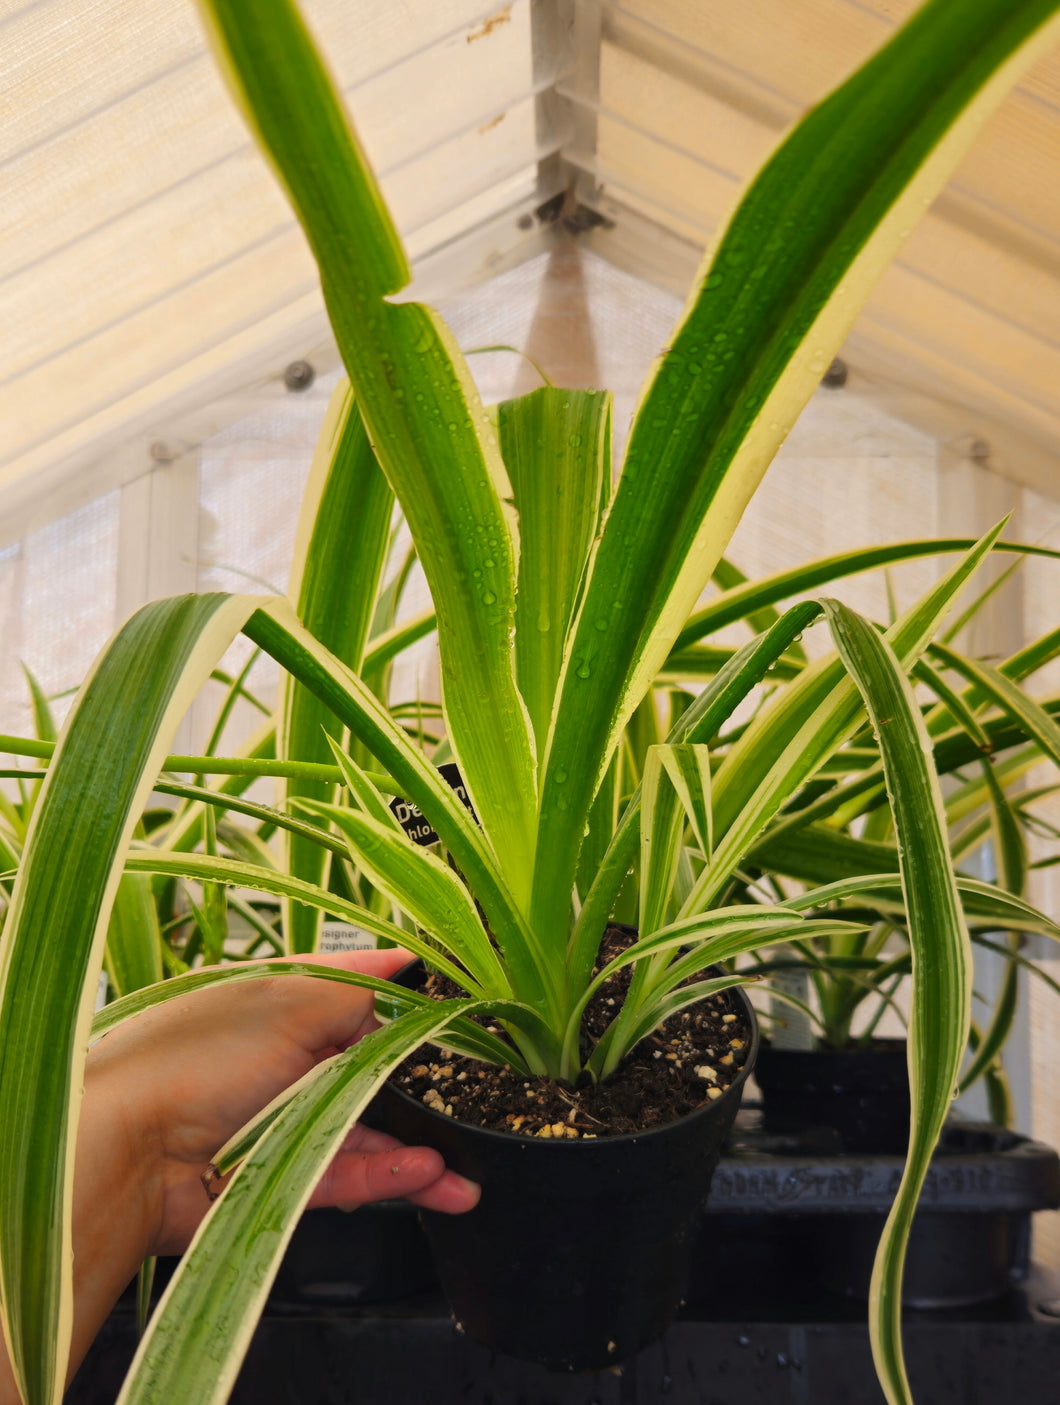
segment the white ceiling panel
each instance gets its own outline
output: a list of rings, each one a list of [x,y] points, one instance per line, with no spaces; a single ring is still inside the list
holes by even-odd
[[[560,86],[575,111],[569,159],[581,175],[578,194],[610,222],[590,235],[595,249],[670,287],[688,282],[701,249],[726,218],[745,182],[795,119],[865,60],[916,7],[914,0],[754,0],[740,5],[714,0],[581,0],[577,21],[583,37],[577,64]],[[916,228],[858,320],[848,346],[853,364],[942,437],[980,438],[995,448],[993,466],[1025,482],[1045,486],[1060,479],[1060,53],[1054,52],[1034,67],[991,119],[929,215]]]
[[[5,238],[0,243],[0,328],[6,351],[0,382],[0,487],[22,500],[40,472],[52,477],[80,468],[132,425],[172,412],[174,386],[186,400],[200,371],[216,377],[221,348],[244,347],[258,329],[258,355],[293,356],[327,331],[314,266],[287,204],[219,80],[190,0],[38,0],[0,14],[7,114],[0,130]],[[538,246],[515,222],[555,189],[541,187],[540,166],[564,141],[566,106],[548,98],[563,59],[557,16],[542,0],[516,0],[502,8],[475,0],[407,0],[385,5],[312,0],[305,8],[345,94],[413,258],[420,260],[477,228],[489,231],[487,252],[496,255],[496,220],[508,210],[508,243]]]
[[[0,0],[2,221],[0,248],[0,492],[6,512],[26,513],[34,499],[85,474],[110,483],[120,446],[272,369],[328,337],[316,274],[300,232],[214,71],[190,0]],[[592,246],[616,263],[677,291],[740,189],[789,123],[864,60],[915,7],[915,0],[516,0],[305,0],[305,11],[341,84],[417,266],[417,287],[473,282],[538,251],[547,232],[531,217],[541,202],[568,189],[566,211],[582,202],[610,221],[587,234]],[[985,436],[997,450],[995,468],[1041,485],[1060,465],[1060,54],[1035,68],[994,118],[859,320],[848,346],[853,368],[887,400],[940,435]]]

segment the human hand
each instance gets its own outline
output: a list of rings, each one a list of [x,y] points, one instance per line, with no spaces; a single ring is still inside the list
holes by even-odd
[[[89,1051],[78,1134],[73,1191],[74,1313],[68,1381],[119,1295],[147,1255],[179,1253],[186,1247],[210,1205],[200,1177],[222,1144],[270,1100],[322,1060],[349,1046],[375,1027],[371,991],[310,977],[281,976],[198,991],[149,1010],[113,1030]],[[309,1204],[353,1207],[375,1200],[403,1196],[432,1209],[457,1213],[474,1207],[480,1189],[446,1169],[437,1151],[408,1147],[357,1124],[319,1184]],[[312,958],[317,963],[388,977],[409,960],[407,952],[392,949]],[[18,1405],[19,1397],[4,1344],[0,1336],[0,1405]]]
[[[371,991],[333,982],[290,976],[204,989],[150,1010],[113,1031],[90,1051],[85,1094],[108,1100],[110,1121],[127,1129],[139,1163],[139,1208],[147,1253],[176,1254],[186,1247],[210,1205],[199,1177],[228,1138],[274,1097],[324,1059],[351,1045],[376,1026]],[[474,1207],[479,1187],[446,1170],[440,1154],[428,1148],[405,1148],[395,1139],[357,1124],[315,1191],[309,1205],[351,1208],[377,1199],[404,1197],[432,1209],[455,1214]],[[320,963],[386,978],[411,959],[406,951],[390,949],[310,958]]]

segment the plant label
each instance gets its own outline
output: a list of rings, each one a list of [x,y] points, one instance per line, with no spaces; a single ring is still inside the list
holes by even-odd
[[[360,950],[375,949],[376,939],[373,934],[353,925],[339,922],[325,922],[322,926],[318,947],[319,954],[334,954]]]
[[[419,808],[410,801],[400,797],[395,797],[389,802],[391,810],[408,836],[421,846],[428,846],[439,842],[439,836]],[[477,824],[477,817],[456,763],[450,762],[439,766],[439,773],[454,792]]]

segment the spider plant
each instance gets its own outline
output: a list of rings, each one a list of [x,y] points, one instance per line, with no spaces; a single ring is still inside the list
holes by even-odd
[[[1003,543],[997,548],[1021,554],[946,629],[912,670],[927,728],[935,740],[936,768],[951,781],[945,809],[952,861],[957,872],[972,878],[967,866],[996,868],[1002,888],[1023,897],[1029,868],[1026,835],[1031,830],[1055,842],[1059,833],[1035,811],[1038,802],[1057,793],[1057,783],[1026,787],[1027,776],[1056,753],[1048,741],[1031,741],[1060,709],[1060,698],[1046,697],[1033,706],[1037,719],[1028,729],[1002,689],[968,687],[970,680],[1000,675],[1022,681],[1056,654],[1056,631],[992,670],[987,662],[961,656],[952,643],[1029,554],[1057,555],[1041,547]],[[900,873],[891,810],[882,789],[879,751],[870,729],[862,728],[820,768],[812,790],[801,791],[761,842],[751,850],[730,892],[745,898],[754,891],[783,902],[796,879],[804,887],[879,872]],[[713,576],[720,593],[685,627],[658,678],[653,705],[639,708],[635,727],[627,728],[621,760],[627,787],[640,777],[648,744],[659,741],[659,717],[678,717],[694,700],[694,685],[713,678],[735,649],[701,642],[721,626],[737,622],[767,628],[777,621],[775,601],[794,599],[799,592],[884,567],[892,624],[895,614],[890,569],[925,555],[958,548],[962,542],[924,538],[852,550],[752,581],[724,558]],[[887,891],[861,894],[856,908],[846,904],[841,915],[865,923],[856,933],[824,934],[741,963],[741,969],[766,978],[796,970],[812,993],[812,1003],[800,1007],[818,1047],[837,1049],[870,1044],[887,1010],[905,1018],[894,997],[912,967],[901,904]],[[960,1092],[985,1076],[993,1118],[1006,1126],[1012,1110],[1000,1054],[1016,1015],[1016,980],[1022,968],[1056,988],[1046,973],[1020,955],[1022,927],[1057,935],[1056,927],[1040,918],[1016,922],[1005,948],[973,900],[964,904],[972,943],[1006,957],[1006,969],[985,1030],[970,1024],[972,1060],[961,1076]],[[758,691],[765,700],[773,685],[796,678],[807,665],[805,651],[793,644]],[[711,746],[712,764],[717,768],[740,729],[731,728]]]
[[[944,808],[954,871],[970,879],[985,860],[996,872],[1000,888],[1022,899],[1028,873],[1027,832],[1043,828],[1035,806],[1060,788],[1054,780],[1028,788],[1026,778],[1045,761],[1057,761],[1057,734],[1050,720],[1060,709],[1060,698],[1034,700],[1007,685],[1007,680],[1026,678],[1057,650],[1056,631],[994,667],[954,651],[952,626],[945,641],[931,645],[913,673],[924,686],[920,704],[940,772],[951,778]],[[880,789],[882,771],[870,736],[856,734],[849,747],[836,753],[810,804],[790,810],[748,857],[753,878],[783,900],[794,878],[803,887],[856,879],[870,872],[899,874],[900,854],[890,809]],[[899,1010],[893,998],[912,968],[905,914],[894,890],[880,888],[834,906],[835,915],[866,922],[860,933],[817,936],[744,966],[758,975],[795,968],[806,972],[815,998],[811,1016],[819,1046],[836,1049],[869,1043],[887,1009]],[[1020,953],[1027,930],[1058,937],[1060,930],[1046,918],[1013,913],[1011,922],[999,924],[979,907],[976,889],[970,885],[961,896],[972,943],[1006,958],[998,991],[981,1024],[973,1020],[969,1028],[969,1057],[957,1089],[963,1093],[983,1077],[992,1118],[1006,1126],[1013,1109],[1000,1056],[1017,1014],[1017,980],[1022,968],[1057,989],[1050,977]]]
[[[792,608],[727,661],[661,744],[648,750],[639,789],[620,810],[611,768],[625,728],[678,642],[747,502],[879,274],[1009,87],[1057,37],[1054,0],[932,0],[865,66],[794,128],[756,177],[717,240],[641,399],[621,473],[612,487],[607,395],[545,388],[488,413],[443,322],[404,293],[411,273],[384,202],[313,43],[289,0],[203,0],[202,12],[233,92],[286,189],[314,253],[347,376],[329,410],[305,502],[291,598],[205,595],[155,602],[132,616],[93,666],[51,758],[13,891],[0,964],[0,1293],[8,1348],[27,1405],[58,1401],[67,1365],[72,1287],[65,1225],[86,1043],[122,1019],[203,983],[313,970],[312,961],[192,971],[90,1014],[110,908],[123,873],[152,872],[248,887],[349,919],[420,953],[459,982],[468,997],[439,1004],[366,978],[316,970],[381,990],[393,1021],[301,1082],[217,1155],[220,1168],[241,1164],[174,1277],[125,1385],[121,1401],[225,1399],[288,1237],[323,1167],[389,1070],[425,1039],[560,1078],[607,1077],[631,1046],[671,1011],[739,976],[702,977],[705,967],[795,935],[845,930],[829,905],[883,887],[903,906],[912,955],[910,1071],[914,1091],[909,1160],[878,1253],[870,1312],[876,1366],[890,1401],[909,1401],[900,1346],[901,1263],[916,1199],[955,1084],[969,1020],[969,945],[928,731],[908,678],[1001,529],[961,552],[937,586],[883,632],[828,598]],[[240,630],[288,671],[276,767],[288,789],[271,822],[295,837],[286,871],[212,854],[137,848],[134,833],[181,714]],[[900,872],[831,883],[777,904],[724,901],[739,866],[867,721],[880,743],[871,784],[885,788],[899,847]],[[366,682],[363,661],[391,492],[401,504],[430,587],[437,618],[447,736],[480,821],[478,825]],[[599,1044],[583,1049],[578,1033],[603,928],[638,857],[640,938],[620,959],[635,965],[629,997]],[[709,747],[735,708],[816,620],[830,628],[837,650],[779,688],[714,768]],[[319,851],[345,853],[424,935],[327,890]],[[417,804],[454,864],[406,842],[383,798],[391,793]],[[686,820],[702,859],[669,921]],[[1027,905],[982,884],[974,895],[996,920]],[[313,938],[289,910],[291,948],[307,950]],[[480,1011],[502,1024],[502,1037],[469,1020]]]

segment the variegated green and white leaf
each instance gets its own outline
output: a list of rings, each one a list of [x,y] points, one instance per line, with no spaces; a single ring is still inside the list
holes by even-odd
[[[276,870],[232,859],[197,853],[163,853],[148,848],[131,853],[126,861],[126,872],[164,874],[204,881],[249,888],[308,905],[339,918],[407,949],[432,963],[460,985],[468,982],[469,974],[454,964],[444,952],[365,907],[347,900],[339,895]]]
[[[496,438],[463,358],[444,323],[421,304],[390,302],[409,282],[410,271],[399,239],[343,105],[305,27],[290,0],[259,0],[252,13],[238,0],[199,0],[223,70],[249,124],[278,173],[317,259],[331,323],[375,451],[405,513],[435,602],[450,739],[476,809],[519,907],[527,906],[537,825],[536,767],[531,726],[516,685],[512,652],[518,548],[511,510],[505,507],[511,489]]]
[[[306,840],[341,855],[347,852],[342,840],[317,826],[281,812],[272,807],[244,799],[234,792],[160,780],[153,786],[156,792],[195,802],[204,807],[209,806],[224,814],[231,813],[244,815],[271,829],[285,829],[297,834]],[[193,847],[191,840],[198,832],[197,828],[192,834],[187,831],[163,831],[159,840],[152,836],[151,847],[180,852]],[[332,769],[331,784],[337,783],[342,773],[337,766]]]
[[[913,671],[913,676],[917,681],[925,683],[934,693],[955,723],[971,736],[986,754],[990,748],[989,737],[964,698],[948,682],[940,668],[933,667],[926,657],[920,657]],[[929,646],[928,653],[932,653],[934,646]]]
[[[332,966],[283,958],[276,960],[255,961],[191,971],[137,991],[110,1003],[94,1015],[91,1031],[92,1042],[131,1018],[186,994],[214,986],[236,984],[275,977],[305,976],[372,990],[376,995],[377,1011],[381,1019],[394,1020],[414,1009],[437,1009],[437,1002],[422,994],[386,980]],[[462,1018],[453,1020],[440,1040],[448,1048],[484,1060],[519,1067],[517,1051],[481,1026]],[[490,1008],[506,1018],[524,1018],[532,1025],[533,1012],[512,1002],[491,1003]]]
[[[1025,838],[1015,813],[989,761],[984,759],[982,769],[990,796],[991,829],[1000,884],[1009,893],[1022,897],[1027,874],[1027,851]],[[961,1075],[960,1092],[970,1087],[991,1068],[1009,1036],[1017,1010],[1020,966],[1010,958],[1005,967],[988,1024],[981,1032],[971,1060]],[[1017,930],[1007,936],[1010,955],[1019,954],[1022,938]]]
[[[380,670],[406,650],[435,631],[437,627],[436,613],[433,608],[421,612],[416,616],[373,636],[364,654],[362,673],[367,678]]]
[[[814,773],[818,765],[852,735],[863,715],[859,694],[838,660],[826,657],[809,666],[773,703],[767,704],[729,751],[713,780],[715,847],[713,863],[704,869],[683,909],[683,916],[708,906],[784,802]],[[885,634],[904,667],[911,668],[926,647],[964,585],[990,549],[1001,530],[1000,524],[974,547]]]
[[[347,841],[356,864],[396,906],[406,911],[443,949],[455,955],[484,994],[510,998],[513,988],[480,919],[472,897],[450,868],[426,848],[417,845],[389,824],[370,815],[319,802],[303,801],[304,807],[331,820]]]
[[[284,1251],[315,1186],[353,1124],[383,1081],[408,1053],[445,1030],[450,1021],[487,1008],[471,1000],[447,1002],[417,1011],[370,1035],[323,1066],[287,1105],[252,1149],[200,1227],[187,1254],[171,1280],[138,1351],[117,1405],[144,1405],[161,1400],[194,1400],[199,1405],[222,1405],[226,1401]]]
[[[622,1053],[633,1048],[669,1017],[709,996],[734,987],[756,983],[760,977],[753,974],[733,974],[691,984],[646,1005],[636,1018],[632,1019],[622,1042]],[[612,1025],[597,1044],[590,1061],[590,1067],[599,1078],[606,1078],[619,1061],[618,1041],[609,1039],[609,1034],[616,1026]]]
[[[118,887],[107,931],[104,962],[111,989],[115,995],[122,996],[162,980],[161,935],[156,904],[149,875],[124,874]]]
[[[732,562],[722,556],[712,574],[712,582],[718,589],[720,595],[724,597],[733,591],[750,587],[754,583]],[[743,616],[743,620],[754,634],[765,633],[781,618],[773,603],[769,602],[752,608]],[[794,642],[790,649],[791,656],[800,664],[806,664],[806,655],[800,643]],[[790,598],[802,592],[790,591]]]
[[[34,732],[37,740],[47,742],[55,742],[58,732],[47,696],[37,679],[30,669],[23,664],[22,669],[30,694],[34,723]]]
[[[72,1326],[71,1183],[86,1047],[109,920],[131,836],[177,725],[189,703],[259,599],[204,594],[146,605],[118,632],[82,686],[62,732],[36,806],[5,925],[0,961],[0,1295],[13,1369],[24,1397],[35,1405],[58,1401],[62,1393]],[[35,1116],[26,1123],[24,1108],[33,1107]]]
[[[497,856],[464,807],[424,754],[416,748],[367,686],[306,631],[288,603],[275,600],[249,618],[243,631],[324,701],[332,711],[385,767],[404,796],[413,800],[427,817],[467,880],[502,948],[532,947],[534,938],[499,870]],[[528,998],[540,999],[544,1010],[556,1005],[556,972],[544,973],[552,985],[548,990],[526,992]]]
[[[999,707],[1031,737],[1053,761],[1060,765],[1060,727],[1039,705],[1017,686],[1004,672],[969,658],[941,645],[933,645],[931,652],[947,666],[962,674],[975,688],[976,694]]]
[[[776,835],[771,831],[748,852],[748,861],[778,874],[816,884],[832,883],[869,874],[899,873],[899,861],[894,845],[863,839],[818,823],[794,829],[782,829]]]
[[[644,1009],[656,1003],[684,980],[708,966],[787,941],[862,930],[863,925],[835,919],[805,919],[783,907],[741,906],[715,909],[708,913],[676,922],[638,940],[607,964],[593,979],[575,1011],[575,1023],[592,997],[608,978],[627,965],[636,964],[639,970],[650,965],[649,959],[689,950],[679,961],[657,963],[653,978],[643,981],[637,1002],[627,999],[612,1026],[605,1049],[595,1063],[602,1077],[614,1069],[630,1047],[627,1036],[639,1027]],[[602,1056],[607,1052],[606,1071]]]
[[[892,649],[871,625],[837,602],[825,602],[838,650],[862,694],[880,745],[900,857],[901,881],[914,967],[908,1040],[911,1101],[910,1141],[904,1173],[877,1252],[870,1291],[869,1324],[876,1370],[890,1402],[911,1402],[901,1346],[901,1294],[905,1251],[919,1194],[957,1084],[960,1065],[968,1039],[971,1011],[971,947],[949,851],[941,790],[931,757],[931,742],[908,681]]]
[[[874,545],[819,558],[801,565],[725,588],[702,608],[691,615],[675,641],[674,650],[682,650],[739,621],[749,620],[761,610],[852,576],[891,565],[933,556],[967,552],[977,544],[973,538],[933,538]],[[994,551],[1059,559],[1060,552],[1042,546],[1001,541]],[[764,626],[752,625],[758,631]]]
[[[711,761],[709,749],[705,746],[689,744],[661,747],[662,762],[696,834],[702,852],[707,862],[711,862],[713,855],[713,813],[711,797]]]
[[[679,795],[672,783],[663,759],[665,748],[653,745],[648,750],[641,783],[640,866],[640,889],[639,930],[644,934],[656,931],[663,923],[677,871],[684,820]]]
[[[1060,941],[1060,925],[1025,900],[980,880],[957,876],[956,883],[967,920],[994,930],[1007,928],[1037,932]],[[901,884],[894,873],[879,873],[831,882],[786,901],[785,906],[794,911],[823,910],[831,904],[853,899],[856,904],[870,903],[874,908],[899,913],[904,910]]]
[[[570,637],[541,788],[541,854],[531,911],[534,921],[563,922],[587,809],[620,732],[679,635],[774,454],[812,393],[879,276],[969,148],[986,117],[1033,62],[1060,38],[1053,0],[929,0],[870,61],[801,120],[763,167],[717,236],[664,356],[657,362],[638,407],[621,477]]]
[[[744,646],[721,670],[679,720],[667,739],[667,744],[705,744],[713,740],[718,730],[794,641],[822,613],[819,605],[808,601],[787,612],[766,634]],[[573,987],[580,991],[591,976],[600,937],[620,889],[635,861],[639,839],[641,802],[639,790],[627,805],[580,912],[571,941],[570,971]]]
[[[404,834],[399,822],[367,774],[332,738],[328,737],[330,748],[343,780],[358,808],[364,811],[369,817],[398,834]]]
[[[360,670],[389,543],[394,495],[378,464],[348,382],[343,379],[332,394],[303,497],[287,594],[306,629],[354,672]],[[325,730],[337,731],[336,720],[324,702],[289,674],[284,683],[278,728],[280,756],[324,763],[331,759]],[[326,886],[331,861],[328,851],[296,834],[287,831],[287,866],[292,875]],[[321,916],[315,909],[283,906],[284,931],[288,949],[296,953],[316,950]],[[331,801],[335,787],[322,782],[290,777],[282,783],[279,804],[282,809],[299,797]]]
[[[946,796],[947,821],[951,829],[960,821],[989,805],[990,786],[981,763],[976,773],[950,791]],[[1028,746],[991,762],[991,772],[1003,791],[1016,787],[1042,760],[1040,750],[1034,746]],[[1022,802],[1029,793],[1020,788],[1019,794],[1012,798]]]
[[[539,753],[547,741],[556,687],[561,671],[565,638],[585,571],[588,555],[611,493],[611,395],[607,392],[558,389],[547,386],[516,399],[503,402],[497,409],[498,436],[519,517],[520,545],[515,634],[518,682],[534,728]]]

